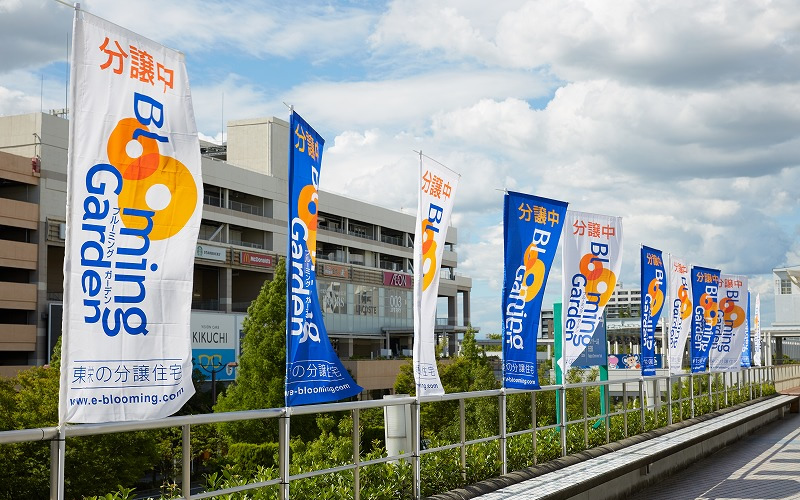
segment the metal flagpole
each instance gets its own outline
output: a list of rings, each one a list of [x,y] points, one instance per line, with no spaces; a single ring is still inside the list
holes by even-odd
[[[643,372],[645,368],[644,365],[645,335],[649,335],[649,327],[645,327],[643,323],[645,299],[648,290],[647,286],[644,282],[644,266],[642,260],[642,252],[644,245],[640,243],[640,250],[639,254],[640,266],[640,304],[639,327],[640,338],[639,341],[639,355],[641,367],[639,374],[640,387],[642,391],[640,394],[640,402],[643,412],[647,407],[647,402],[650,398],[648,384],[645,382]],[[652,310],[651,308],[649,322],[652,326]],[[642,428],[644,431],[644,424]]]
[[[412,489],[413,496],[416,500],[422,498],[421,491],[421,459],[420,455],[421,427],[420,387],[418,384],[415,389],[415,402],[412,406],[412,478],[413,484]],[[422,242],[415,241],[413,257],[415,276],[419,270],[417,267],[422,265],[421,259],[417,259],[417,249]],[[421,312],[417,298],[415,298],[414,312],[418,317]],[[421,173],[423,153],[421,149],[419,152],[419,170]],[[420,335],[421,333],[415,329],[414,335]],[[415,371],[420,367],[414,366]],[[416,349],[413,355],[417,356]],[[418,375],[414,378],[419,381]],[[420,339],[416,339],[415,343],[420,341]]]
[[[58,500],[64,500],[65,494],[65,454],[66,452],[65,441],[66,436],[65,431],[66,423],[64,420],[65,415],[61,408],[65,403],[62,399],[66,397],[63,389],[59,389],[59,418],[57,438],[57,459],[55,464],[57,468],[56,475],[57,490],[54,497]],[[80,10],[80,3],[69,3],[62,0],[55,0],[56,2],[74,9],[75,22],[77,22],[77,17]],[[72,93],[72,105],[75,106],[74,81],[72,88],[68,85],[67,90]],[[66,310],[61,321],[66,323]],[[62,372],[65,368],[62,363],[59,368]],[[68,65],[75,61],[70,61],[69,54],[68,55]],[[67,344],[62,344],[62,351]],[[51,492],[51,500],[54,496],[52,490]],[[68,333],[64,328],[64,336]],[[64,379],[60,376],[61,384]],[[69,53],[69,42],[68,44],[68,51]]]
[[[285,346],[286,354],[284,388],[285,398],[284,415],[280,418],[279,437],[279,471],[280,483],[279,496],[280,500],[288,500],[290,492],[289,478],[290,470],[290,440],[291,436],[289,399],[288,388],[288,379],[291,359],[289,354],[290,338],[290,307],[291,287],[291,263],[289,262],[291,239],[287,237],[286,289],[286,315]],[[292,168],[291,146],[291,129],[289,133],[290,137],[288,167],[290,173]],[[286,105],[289,109],[289,122],[291,125],[294,112],[293,105]],[[291,186],[287,184],[288,190],[289,203],[291,204]],[[290,180],[293,175],[287,175]],[[287,222],[291,226],[291,219]]]
[[[291,253],[291,238],[287,238],[287,251],[286,274],[286,298],[287,296],[285,316],[286,314],[285,345],[286,354],[285,369],[285,377],[284,381],[285,391],[285,396],[284,398],[286,414],[288,418],[288,404],[289,398],[287,389],[290,361],[290,357],[288,352],[290,344],[290,336],[289,332],[291,322],[290,317],[291,278],[291,263],[287,261]],[[289,123],[292,124],[293,109],[293,105],[287,105],[290,114]],[[288,168],[292,168],[290,156]],[[292,195],[290,191],[287,195],[290,199]],[[291,152],[291,139],[289,147]],[[291,226],[291,220],[287,223]],[[291,129],[289,132],[291,138]],[[292,188],[288,187],[289,191]],[[291,227],[288,231],[291,232]]]
[[[672,425],[672,386],[671,333],[671,326],[673,322],[673,307],[670,306],[670,294],[672,281],[671,276],[673,270],[671,253],[668,253],[668,273],[666,273],[666,279],[665,304],[667,307],[666,323],[662,323],[662,341],[664,344],[663,366],[667,369],[667,388],[668,414],[668,422]],[[662,315],[662,321],[665,316]]]
[[[65,442],[64,425],[62,422],[58,427],[58,433],[57,437],[58,445],[57,474],[57,489],[56,498],[59,500],[64,500],[65,470]],[[51,498],[53,496],[51,491]]]

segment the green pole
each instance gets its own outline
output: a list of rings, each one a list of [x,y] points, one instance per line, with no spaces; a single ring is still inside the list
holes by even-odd
[[[600,394],[601,398],[600,403],[601,407],[601,411],[604,415],[607,411],[606,404],[606,394],[607,386],[602,384]],[[608,368],[607,364],[605,365],[600,365],[599,369],[600,381],[608,381]]]
[[[607,385],[600,385],[600,406],[601,414],[605,416],[597,420],[593,426],[595,429],[600,427],[604,421],[607,421],[607,414],[606,397]],[[599,366],[599,373],[601,381],[608,381],[608,368],[607,364]]]
[[[606,350],[606,356],[605,363],[599,366],[600,381],[608,381],[608,338],[606,318],[606,312],[604,309],[603,313],[604,339]],[[602,384],[601,388],[600,397],[601,413],[605,415],[607,413],[606,402],[606,391],[608,387]]]

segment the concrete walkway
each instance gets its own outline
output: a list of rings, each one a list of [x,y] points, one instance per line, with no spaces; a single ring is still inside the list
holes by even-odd
[[[800,414],[788,413],[785,417],[726,447],[655,485],[646,488],[627,499],[632,500],[673,500],[692,499],[696,500],[751,499],[800,499]]]
[[[800,498],[800,414],[787,412],[791,406],[798,404],[798,396],[784,393],[704,415],[604,446],[567,456],[545,464],[432,497],[444,500],[479,498],[483,500],[591,500],[599,498],[629,498],[637,500],[668,499],[771,499]]]

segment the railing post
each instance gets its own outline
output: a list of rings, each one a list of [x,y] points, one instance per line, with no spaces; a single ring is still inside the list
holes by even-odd
[[[695,418],[695,411],[694,378],[694,374],[690,374],[689,378],[690,386],[690,402],[691,414],[691,418]]]
[[[58,496],[59,486],[59,442],[58,435],[56,439],[51,440],[50,445],[50,500],[57,500]]]
[[[724,399],[724,403],[726,408],[727,408],[729,404],[729,400],[728,389],[729,388],[727,376],[726,376],[728,372],[723,372],[723,381]]]
[[[588,433],[588,423],[587,412],[588,414],[587,405],[587,393],[586,386],[582,386],[583,406],[583,419],[584,437],[584,441],[585,447],[587,450],[589,446]]]
[[[710,411],[714,411],[715,409],[714,399],[713,394],[714,394],[713,389],[713,377],[711,372],[709,370],[708,375],[708,386],[709,384],[708,391],[709,397]]]
[[[506,452],[507,440],[506,433],[507,435],[506,422],[506,398],[505,389],[502,389],[499,397],[499,419],[500,445],[499,449],[501,465],[501,474],[504,475],[507,473],[507,457]]]
[[[283,414],[279,419],[279,464],[280,486],[280,500],[289,500],[289,493],[290,487],[289,483],[290,469],[290,408],[286,407]]]
[[[668,410],[667,409],[668,417],[668,424],[673,424],[673,411],[672,407],[673,403],[672,392],[671,375],[666,379],[667,388]]]
[[[191,500],[191,451],[190,428],[190,424],[185,424],[182,428],[182,479],[181,488],[183,496],[186,500]]]
[[[460,462],[462,479],[465,483],[467,478],[466,469],[466,432],[465,409],[465,401],[463,398],[459,400],[459,419],[460,441]]]
[[[558,389],[561,394],[560,403],[561,409],[560,430],[560,434],[562,453],[562,457],[567,455],[567,417],[566,390],[566,385],[561,385]]]
[[[57,436],[58,444],[58,475],[57,484],[58,482],[57,491],[57,500],[64,500],[65,496],[65,451],[66,434],[62,423],[58,429],[58,438]]]
[[[624,431],[624,437],[628,438],[628,408],[627,383],[623,381],[623,409]]]
[[[411,404],[411,418],[412,422],[411,429],[411,441],[412,455],[411,460],[412,464],[413,498],[420,500],[422,496],[421,493],[421,471],[420,448],[421,433],[420,410],[420,403],[418,398]]]
[[[353,412],[353,443],[352,441],[353,449],[353,459],[355,467],[353,471],[354,496],[354,500],[360,500],[360,412],[358,408],[356,408],[352,410]]]
[[[645,415],[646,407],[646,403],[644,395],[644,380],[641,376],[639,379],[639,396],[640,408],[641,432],[645,432],[646,419]]]
[[[739,388],[739,396],[740,400],[745,400],[745,397],[748,393],[747,384],[748,374],[747,369],[742,372],[737,373],[737,381]]]

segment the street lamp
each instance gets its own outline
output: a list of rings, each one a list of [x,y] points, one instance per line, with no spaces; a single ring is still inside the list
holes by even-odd
[[[216,402],[216,374],[227,368],[232,369],[238,366],[238,363],[234,361],[226,364],[221,363],[217,364],[219,358],[215,356],[211,359],[211,365],[201,364],[200,365],[203,369],[211,374],[212,398],[212,407]]]

